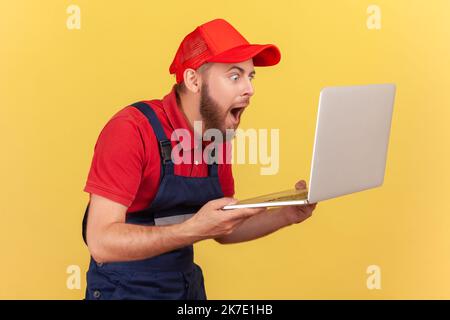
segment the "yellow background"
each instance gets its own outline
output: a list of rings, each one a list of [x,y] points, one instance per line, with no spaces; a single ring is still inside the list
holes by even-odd
[[[0,132],[2,151],[0,162],[1,190],[1,228],[0,299],[81,299],[84,293],[88,254],[80,236],[80,223],[88,197],[83,190],[97,137],[102,127],[114,113],[126,105],[139,100],[164,97],[175,80],[168,73],[168,67],[182,38],[200,24],[216,17],[226,18],[252,43],[276,43],[282,51],[282,61],[277,67],[257,69],[256,94],[243,120],[242,128],[280,128],[280,172],[273,176],[261,176],[259,165],[235,165],[235,179],[238,198],[284,189],[303,177],[308,180],[319,91],[323,86],[392,82],[398,84],[384,187],[320,203],[311,219],[254,242],[225,246],[209,241],[196,244],[196,261],[203,266],[209,298],[339,299],[450,298],[450,208],[448,196],[450,189],[450,131],[447,127],[450,119],[450,0],[306,1],[156,1],[5,1],[0,1]],[[369,30],[366,26],[368,5],[378,4],[382,13],[382,30]],[[81,290],[69,290],[66,285],[68,265],[80,265],[82,272]],[[66,26],[67,8],[72,3],[81,8],[81,30],[69,30]],[[381,290],[368,290],[366,269],[370,264],[381,267]]]

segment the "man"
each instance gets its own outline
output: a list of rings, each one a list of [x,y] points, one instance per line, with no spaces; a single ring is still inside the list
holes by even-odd
[[[170,67],[170,73],[175,74],[177,83],[171,92],[162,99],[139,102],[122,109],[104,127],[96,143],[94,155],[85,190],[91,194],[83,225],[83,234],[91,255],[91,261],[87,275],[86,299],[206,299],[202,270],[193,261],[193,244],[204,239],[214,239],[222,244],[246,241],[262,237],[283,227],[303,221],[311,215],[316,205],[286,207],[272,210],[256,209],[220,210],[226,205],[234,202],[234,183],[230,163],[212,163],[193,161],[195,151],[209,147],[209,142],[195,143],[198,132],[194,130],[196,121],[201,121],[201,130],[216,129],[227,138],[227,130],[237,129],[242,114],[254,93],[252,82],[255,73],[254,66],[271,66],[280,62],[280,52],[275,45],[250,45],[246,39],[225,20],[217,19],[200,26],[184,38]],[[176,161],[173,150],[179,141],[183,145],[179,155],[186,161]],[[296,183],[297,188],[306,188],[305,181]],[[226,154],[226,147],[217,150]],[[185,139],[183,133],[189,133],[190,138]]]

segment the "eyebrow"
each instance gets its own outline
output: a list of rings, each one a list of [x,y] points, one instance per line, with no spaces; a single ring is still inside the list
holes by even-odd
[[[233,66],[226,71],[228,72],[233,69],[238,69],[241,73],[245,73],[245,70],[242,68],[238,66]],[[255,69],[254,71],[253,69],[249,74],[249,75],[253,75],[253,77],[256,73]]]

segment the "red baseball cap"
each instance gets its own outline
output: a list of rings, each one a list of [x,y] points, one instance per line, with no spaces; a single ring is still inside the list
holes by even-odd
[[[211,62],[230,63],[242,62],[252,58],[255,66],[270,66],[275,65],[280,61],[281,57],[280,51],[275,45],[271,44],[262,45],[258,44],[250,44],[233,26],[223,19],[215,19],[199,26],[184,38],[179,47],[172,63],[169,69],[170,74],[176,74],[176,79],[177,83],[183,82],[183,73],[187,68],[191,68],[195,70],[205,63]]]

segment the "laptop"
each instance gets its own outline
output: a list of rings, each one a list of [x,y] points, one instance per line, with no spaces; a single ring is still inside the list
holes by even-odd
[[[369,85],[330,87],[322,89],[320,94],[309,186],[309,190],[301,190],[291,189],[240,201],[232,205],[224,206],[224,210],[243,208],[272,207],[292,205],[304,205],[318,202],[381,186],[384,182],[387,153],[396,88],[395,84],[373,84]]]

